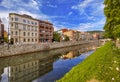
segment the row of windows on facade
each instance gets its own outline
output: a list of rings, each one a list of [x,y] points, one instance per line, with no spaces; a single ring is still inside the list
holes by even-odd
[[[46,35],[40,34],[40,37],[52,37],[51,33],[50,35]]]
[[[39,34],[50,34],[54,32],[48,30],[46,31],[42,30],[38,31],[41,33]]]
[[[14,21],[14,19],[17,23],[20,19],[24,21],[22,22],[26,24],[38,25],[38,23],[36,22],[30,21],[28,20],[15,17],[16,18],[11,17],[11,20]]]
[[[23,41],[24,42],[37,42],[37,39],[28,39],[24,38]],[[20,39],[17,38],[13,39],[15,42],[19,42],[17,41]]]
[[[29,69],[27,68],[31,69],[31,67],[36,68],[32,66],[37,66],[38,66],[38,62],[36,61],[37,62],[32,62],[21,65],[15,67],[11,67],[11,72],[15,71],[19,71],[27,69]],[[20,70],[20,69],[21,69],[22,70]]]
[[[52,30],[53,27],[49,27],[45,26],[47,27],[43,26],[40,26],[40,29],[47,29]]]
[[[23,36],[30,36],[31,33],[31,36],[37,36],[37,33],[32,33],[28,32],[27,34],[27,32],[23,32]],[[21,34],[17,31],[16,30],[15,35],[19,35]],[[14,33],[15,32],[11,31],[11,34],[14,35]]]
[[[25,25],[23,25],[23,30],[28,30],[37,31],[39,29],[37,27],[31,26],[27,25],[29,26]],[[15,29],[18,29],[19,27],[18,23],[17,25],[16,23],[15,25]],[[11,25],[12,28],[14,26],[13,22]],[[21,29],[22,29],[22,28],[21,27]]]

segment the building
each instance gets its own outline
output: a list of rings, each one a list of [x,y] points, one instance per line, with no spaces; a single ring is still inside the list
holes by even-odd
[[[62,35],[63,33],[68,31],[68,29],[66,28],[64,28],[59,30],[56,32]]]
[[[71,41],[79,41],[81,38],[81,33],[82,32],[73,30],[69,30],[63,33],[63,34],[67,36],[68,36]]]
[[[47,21],[45,21],[39,20],[39,43],[46,42],[52,42],[53,36],[54,31],[53,24]]]
[[[73,41],[74,39],[74,32],[76,31],[72,30],[69,30],[63,33],[63,34],[69,37],[70,41]]]
[[[8,35],[7,31],[4,30],[4,38],[8,37]]]
[[[81,32],[79,31],[74,31],[74,40],[76,41],[80,41],[81,39]]]
[[[20,15],[20,14],[13,13],[9,13],[9,23],[10,33],[10,37],[14,44],[18,43],[21,44],[33,44],[38,43],[38,35],[39,25],[39,21],[36,19],[28,15],[24,14]]]
[[[3,43],[4,41],[4,23],[3,25],[1,18],[0,21],[0,43]]]

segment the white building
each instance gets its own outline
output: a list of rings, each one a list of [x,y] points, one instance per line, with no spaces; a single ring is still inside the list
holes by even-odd
[[[12,39],[14,44],[18,43],[23,44],[33,44],[38,43],[38,35],[39,25],[39,21],[36,19],[31,17],[31,16],[24,14],[22,15],[14,13],[10,13],[9,16],[9,23],[10,31],[11,39]]]

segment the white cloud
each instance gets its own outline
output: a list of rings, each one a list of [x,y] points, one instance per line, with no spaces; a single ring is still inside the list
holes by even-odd
[[[101,30],[102,30],[103,26],[105,23],[105,19],[104,18],[99,21],[92,23],[82,23],[78,25],[80,26],[76,27],[76,30],[80,29],[79,30],[79,31],[83,31],[92,30],[96,28],[96,29]]]
[[[32,16],[33,18],[45,20],[49,19],[49,17],[48,16],[41,13],[33,13],[23,9],[19,10],[21,11],[17,11],[17,13],[22,14],[26,14]]]
[[[37,10],[39,10],[39,6],[41,6],[41,3],[34,0],[27,1],[29,2],[27,3],[26,3],[21,0],[3,0],[0,5],[1,6],[2,6],[8,9],[19,9],[20,7],[28,9]]]
[[[8,20],[9,14],[7,14],[14,11],[2,11],[0,14],[0,16],[4,25],[6,32],[8,29]]]
[[[15,4],[13,4],[11,0],[3,0],[0,5],[1,6],[2,6],[9,9],[13,7]]]
[[[99,3],[92,4],[93,10],[91,13],[91,15],[98,16],[103,15],[101,14],[105,14],[103,13],[104,5],[101,3],[103,2]],[[99,6],[98,7],[98,5],[99,5]]]
[[[57,8],[57,5],[52,5],[50,4],[46,6],[53,8]]]
[[[72,15],[73,13],[74,12],[69,12],[68,15]]]
[[[77,5],[70,7],[73,9],[75,9],[79,11],[81,15],[82,14],[83,14],[85,10],[85,8],[94,0],[84,0],[84,1],[80,3]]]

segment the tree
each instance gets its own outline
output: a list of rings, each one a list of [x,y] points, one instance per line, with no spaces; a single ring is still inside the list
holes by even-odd
[[[56,32],[54,32],[53,37],[53,41],[57,41],[60,42],[60,34]]]
[[[4,37],[4,42],[7,42],[8,41],[8,37]]]
[[[115,40],[120,37],[119,34],[120,34],[120,30],[117,29],[120,29],[120,7],[119,3],[120,5],[120,0],[105,0],[104,3],[105,4],[104,13],[106,17],[106,22],[104,26],[105,33],[105,37],[110,38],[114,40]]]
[[[65,41],[69,41],[69,37],[67,36],[65,36]]]

